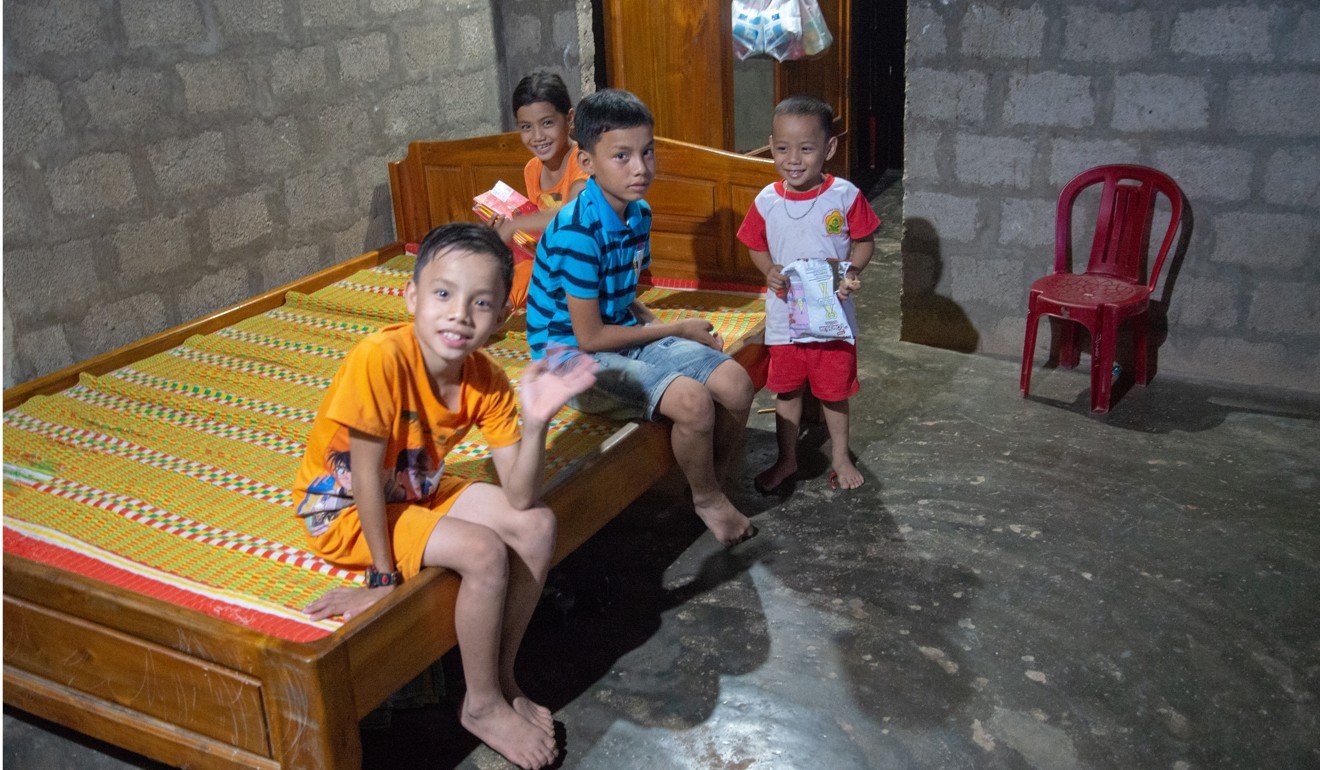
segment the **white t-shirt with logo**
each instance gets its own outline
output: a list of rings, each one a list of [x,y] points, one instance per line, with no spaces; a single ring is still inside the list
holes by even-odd
[[[859,189],[849,181],[827,174],[820,188],[802,194],[788,189],[782,180],[766,186],[757,196],[738,232],[738,237],[749,249],[769,252],[774,263],[782,266],[799,259],[847,260],[852,241],[867,238],[879,227],[880,221]],[[790,344],[787,302],[767,289],[765,344],[770,345]],[[853,301],[850,297],[841,303],[854,337],[858,332]]]

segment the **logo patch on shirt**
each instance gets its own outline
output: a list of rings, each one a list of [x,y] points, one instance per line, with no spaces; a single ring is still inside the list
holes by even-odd
[[[845,221],[843,214],[837,209],[829,211],[823,219],[827,235],[839,235],[843,234]]]

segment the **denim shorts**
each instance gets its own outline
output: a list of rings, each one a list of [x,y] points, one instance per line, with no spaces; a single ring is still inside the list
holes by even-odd
[[[600,366],[593,387],[570,401],[570,405],[581,411],[619,419],[654,419],[660,400],[670,384],[680,376],[687,376],[704,384],[718,366],[732,359],[727,355],[701,343],[684,338],[669,336],[639,347],[591,354]]]

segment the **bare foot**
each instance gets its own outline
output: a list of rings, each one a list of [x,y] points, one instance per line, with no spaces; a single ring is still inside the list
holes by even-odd
[[[512,763],[520,767],[532,769],[544,767],[553,763],[557,753],[554,739],[539,727],[522,717],[507,703],[502,700],[480,711],[470,708],[466,696],[459,716],[462,726]]]
[[[553,739],[555,734],[554,722],[552,712],[547,708],[530,700],[523,693],[519,692],[508,699],[514,710],[526,720],[539,728]]]
[[[694,499],[694,509],[719,542],[728,547],[748,539],[756,533],[756,529],[747,517],[736,508],[723,493],[718,493],[705,501],[699,502]]]
[[[786,466],[777,461],[777,463],[755,477],[753,486],[758,493],[772,496],[788,494],[791,483],[795,478],[798,470],[796,465]]]
[[[860,472],[850,461],[834,462],[830,477],[831,485],[844,490],[859,488],[864,484],[864,480]]]

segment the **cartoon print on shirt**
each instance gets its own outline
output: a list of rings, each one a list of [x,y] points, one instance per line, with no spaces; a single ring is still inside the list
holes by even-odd
[[[436,486],[442,472],[443,464],[431,474],[430,469],[431,459],[423,448],[408,448],[400,451],[396,458],[393,475],[385,481],[385,496],[387,502],[399,502],[425,499]]]

